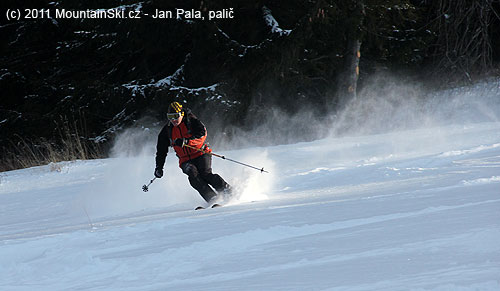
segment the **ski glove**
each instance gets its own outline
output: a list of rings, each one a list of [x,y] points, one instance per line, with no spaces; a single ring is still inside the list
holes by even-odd
[[[182,147],[188,143],[188,140],[184,138],[179,138],[175,140],[174,141],[174,145],[177,146]]]
[[[161,178],[163,175],[163,169],[159,168],[156,168],[154,174],[155,177],[157,178]]]

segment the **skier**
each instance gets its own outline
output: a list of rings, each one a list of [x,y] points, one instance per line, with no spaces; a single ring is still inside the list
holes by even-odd
[[[169,123],[163,127],[158,136],[156,158],[156,167],[154,173],[155,177],[160,178],[163,176],[163,168],[168,151],[169,146],[173,147],[179,160],[179,165],[183,172],[187,175],[191,186],[198,191],[205,201],[211,203],[216,200],[217,194],[209,185],[210,185],[220,194],[230,194],[231,188],[229,184],[221,177],[217,174],[212,173],[211,164],[211,151],[205,143],[207,132],[205,127],[199,119],[188,108],[184,108],[179,102],[172,102],[169,106],[167,116]]]

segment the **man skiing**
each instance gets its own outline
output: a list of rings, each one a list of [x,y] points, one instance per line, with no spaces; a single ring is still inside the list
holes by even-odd
[[[169,123],[163,127],[158,136],[156,158],[156,167],[154,173],[155,177],[160,178],[163,176],[163,169],[169,146],[173,147],[179,160],[179,165],[183,172],[187,175],[191,186],[197,190],[204,200],[210,203],[216,201],[217,193],[208,185],[210,185],[219,193],[230,193],[230,186],[217,174],[212,173],[211,164],[211,151],[205,143],[207,132],[205,127],[199,119],[188,108],[184,108],[179,102],[172,102],[169,106],[167,116]]]

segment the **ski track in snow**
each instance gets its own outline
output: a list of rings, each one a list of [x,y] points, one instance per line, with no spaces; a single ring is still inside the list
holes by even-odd
[[[201,200],[189,187],[187,180],[171,159],[167,160],[166,177],[154,182],[147,194],[141,191],[142,184],[150,179],[153,157],[125,158],[72,162],[0,173],[0,290],[70,290],[81,289],[104,290],[500,290],[500,124],[494,122],[366,136],[327,139],[308,143],[227,152],[227,157],[238,157],[243,161],[270,169],[269,176],[214,159],[214,168],[238,187],[238,199],[229,202],[225,207],[194,211]],[[437,131],[441,134],[439,141],[432,140]]]

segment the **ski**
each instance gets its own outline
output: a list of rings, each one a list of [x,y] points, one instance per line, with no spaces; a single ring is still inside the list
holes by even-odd
[[[222,207],[222,205],[217,203],[215,204],[214,204],[209,208],[213,208]],[[195,210],[199,210],[206,209],[206,208],[202,206],[199,206],[195,208]]]

